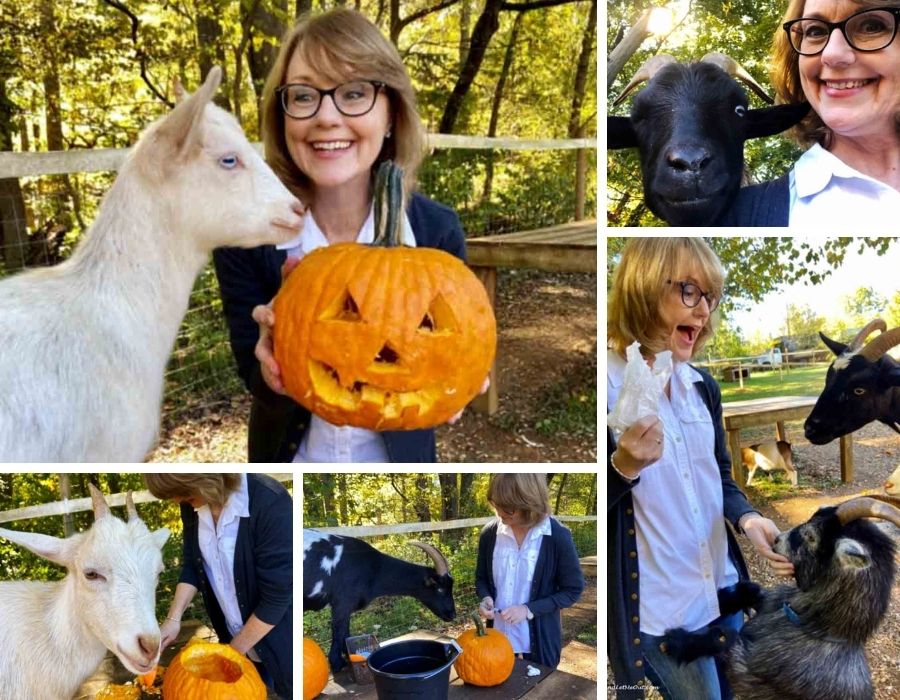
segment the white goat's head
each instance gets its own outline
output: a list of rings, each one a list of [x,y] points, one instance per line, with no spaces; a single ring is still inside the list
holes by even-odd
[[[65,605],[70,606],[70,612],[132,672],[138,674],[146,673],[154,667],[159,657],[160,632],[155,613],[155,593],[159,575],[163,568],[161,550],[169,535],[168,529],[164,528],[151,532],[138,516],[129,491],[126,501],[129,521],[125,522],[113,516],[101,492],[90,485],[95,521],[90,530],[66,538],[0,529],[0,536],[26,548],[36,554],[68,569]]]
[[[172,112],[149,127],[134,150],[131,160],[158,193],[159,207],[171,224],[171,229],[187,233],[205,253],[219,246],[251,247],[287,241],[296,235],[302,223],[303,205],[285,187],[247,140],[238,122],[233,116],[211,102],[221,79],[221,68],[213,67],[203,85],[192,95],[181,92],[182,99]]]

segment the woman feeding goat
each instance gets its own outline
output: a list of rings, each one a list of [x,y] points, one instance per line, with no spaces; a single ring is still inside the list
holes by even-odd
[[[608,429],[608,650],[620,698],[643,697],[641,691],[628,690],[646,676],[671,700],[732,697],[722,673],[711,656],[680,667],[658,650],[666,629],[679,626],[694,631],[712,622],[738,629],[743,620],[741,612],[721,619],[716,592],[749,578],[746,566],[725,519],[746,536],[779,575],[793,572],[786,558],[771,551],[779,528],[754,510],[731,477],[731,462],[721,421],[722,406],[719,387],[710,375],[688,364],[713,332],[713,316],[723,294],[724,272],[716,255],[701,238],[632,238],[623,249],[608,302],[607,397],[612,420],[624,430]],[[633,417],[623,415],[623,407],[634,399],[631,376],[651,372],[650,380],[657,384],[647,398],[658,405],[644,413],[636,403]],[[627,348],[633,359],[626,363]],[[670,358],[670,372],[663,371]]]
[[[897,39],[900,10],[899,0],[791,0],[774,40],[773,86],[784,102],[809,102],[813,110],[793,131],[800,144],[808,148],[789,173],[776,181],[742,189],[723,225],[746,225],[877,228],[900,217],[900,43]]]
[[[177,638],[183,616],[198,590],[221,643],[227,643],[254,662],[264,682],[284,698],[292,698],[292,498],[280,483],[263,474],[144,474],[145,482],[153,496],[180,504],[184,546],[182,570],[167,616],[160,628],[163,648]]]
[[[344,242],[372,243],[374,234],[373,175],[381,163],[390,159],[404,169],[406,190],[411,191],[424,151],[424,136],[410,79],[393,44],[360,12],[341,8],[303,18],[285,37],[263,91],[262,128],[267,161],[287,186],[308,206],[302,233],[287,244],[247,250],[219,249],[214,256],[233,352],[242,378],[253,396],[249,429],[249,457],[252,462],[292,461],[303,462],[428,462],[437,460],[433,429],[381,433],[348,426],[336,426],[306,410],[285,395],[279,367],[273,356],[271,330],[277,321],[268,304],[281,286],[282,272],[316,248]],[[460,258],[465,258],[464,236],[457,213],[416,193],[409,198],[402,225],[404,245],[438,248]]]

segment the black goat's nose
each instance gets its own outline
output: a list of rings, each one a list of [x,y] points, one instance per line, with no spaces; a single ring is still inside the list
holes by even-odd
[[[687,146],[674,147],[667,151],[666,156],[666,161],[669,167],[678,171],[699,172],[710,160],[710,156],[708,151],[701,147]]]

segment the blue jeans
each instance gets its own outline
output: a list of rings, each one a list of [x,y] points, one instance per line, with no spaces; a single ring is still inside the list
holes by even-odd
[[[642,650],[643,648],[646,675],[666,700],[732,700],[733,695],[724,673],[723,663],[712,657],[703,657],[683,666],[679,665],[667,655],[660,651],[659,646],[664,638],[640,633]],[[743,613],[739,612],[728,616],[718,618],[710,623],[738,630],[743,626]]]

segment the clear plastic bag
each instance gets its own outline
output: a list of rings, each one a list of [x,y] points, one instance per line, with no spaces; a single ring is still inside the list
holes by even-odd
[[[640,353],[640,344],[636,341],[626,349],[626,366],[622,386],[616,403],[613,409],[607,416],[607,425],[612,429],[617,437],[640,419],[649,415],[659,415],[659,400],[672,372],[672,362],[671,351],[663,351],[656,355],[652,369]]]

